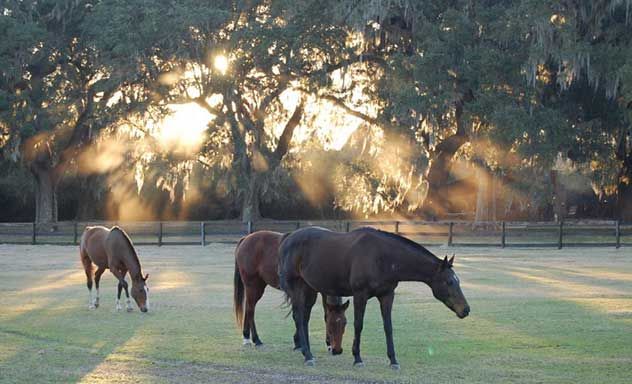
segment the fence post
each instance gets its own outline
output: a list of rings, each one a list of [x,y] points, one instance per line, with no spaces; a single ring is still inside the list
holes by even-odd
[[[563,245],[563,220],[560,220],[559,225],[559,234],[558,245],[558,249],[562,249]]]
[[[78,237],[78,223],[75,221],[73,224],[73,234],[74,238],[73,241],[74,245],[77,245]]]
[[[346,223],[346,232],[349,232],[350,230],[350,223],[348,220]]]
[[[158,245],[159,247],[162,246],[163,230],[163,223],[161,222],[159,222],[158,239]]]
[[[506,225],[505,221],[502,221],[501,230],[501,247],[504,248],[505,248],[506,244]]]
[[[252,221],[248,221],[247,224],[247,230],[248,234],[251,234],[253,231],[253,225]]]
[[[616,248],[619,249],[621,244],[620,241],[620,222],[618,219],[616,222]]]
[[[206,234],[205,229],[205,222],[202,221],[200,224],[200,230],[201,242],[201,246],[205,247],[205,238]]]
[[[395,221],[395,233],[398,234],[399,234],[399,223],[400,225],[399,221]]]
[[[297,231],[300,227],[300,221],[297,221],[296,224],[296,229]]]
[[[37,229],[36,224],[34,221],[32,224],[32,244],[35,245],[36,243],[36,233]]]
[[[450,222],[449,224],[448,241],[448,246],[452,246],[453,244],[453,222]]]

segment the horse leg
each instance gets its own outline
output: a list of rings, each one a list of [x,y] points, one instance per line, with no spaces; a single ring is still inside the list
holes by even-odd
[[[99,291],[100,281],[101,277],[105,270],[105,268],[103,267],[99,267],[95,273],[95,278],[94,278],[96,289],[96,296],[94,299],[94,306],[95,308],[99,306]]]
[[[123,286],[122,283],[123,280],[122,279],[118,281],[117,291],[116,310],[119,311],[122,309],[120,302],[120,299]]]
[[[88,255],[83,252],[80,252],[81,261],[83,265],[87,280],[87,287],[89,291],[89,309],[95,309],[96,307],[94,304],[92,296],[93,277],[92,276],[92,263]]]
[[[393,291],[385,295],[378,297],[380,303],[381,313],[382,314],[384,330],[386,338],[387,348],[387,354],[390,360],[391,364],[391,368],[396,369],[400,368],[395,356],[395,352],[393,340],[393,334],[391,317],[392,307],[394,299],[394,291]]]
[[[263,295],[266,286],[264,281],[259,281],[246,287],[246,308],[244,326],[244,340],[246,340],[246,328],[248,327],[251,333],[252,341],[256,346],[260,346],[263,344],[260,339],[256,330],[255,319],[255,308],[257,303]]]
[[[306,317],[305,315],[306,311],[306,287],[301,283],[299,287],[296,284],[287,291],[291,292],[292,298],[291,300],[292,304],[292,313],[298,335],[301,351],[304,357],[305,365],[313,366],[315,362],[310,350],[307,332],[306,321],[305,323]]]
[[[121,279],[122,286],[125,292],[126,298],[126,308],[127,312],[132,312],[133,310],[128,289],[128,285],[127,281],[123,278],[124,279]],[[123,276],[125,275],[124,273]]]
[[[325,342],[327,347],[327,351],[331,353],[332,351],[331,343],[330,342],[329,335],[327,331],[327,302],[326,295],[325,295],[321,293],[322,303],[324,316],[325,326]]]
[[[305,340],[310,356],[311,354],[311,349],[309,339],[309,322],[311,315],[311,310],[317,299],[317,292],[311,289],[312,288],[305,287],[306,292],[305,297],[305,309],[304,314],[303,325],[305,336]],[[306,361],[308,365],[314,365],[308,362]]]
[[[363,319],[366,307],[367,299],[366,295],[354,295],[353,303],[354,305],[354,338],[352,351],[354,358],[354,366],[363,367],[364,365],[360,355],[360,342],[361,334],[363,326]]]

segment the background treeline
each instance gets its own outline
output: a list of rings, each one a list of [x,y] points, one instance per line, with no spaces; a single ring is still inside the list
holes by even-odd
[[[536,0],[351,0],[347,1],[135,0],[16,0],[0,2],[0,221],[50,221],[76,219],[215,219],[388,217],[552,220],[570,217],[632,218],[632,0],[558,1]],[[191,128],[202,121],[202,131]]]

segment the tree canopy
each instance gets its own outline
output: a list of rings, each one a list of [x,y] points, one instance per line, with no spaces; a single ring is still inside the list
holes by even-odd
[[[628,219],[632,216],[632,95],[631,2],[627,0],[579,1],[489,0],[233,1],[129,1],[111,0],[17,1],[0,2],[0,146],[3,155],[0,170],[8,178],[0,190],[3,199],[17,199],[7,191],[25,184],[33,185],[34,221],[57,221],[59,195],[77,209],[69,215],[135,219],[236,217],[252,221],[264,216],[399,216],[441,218],[470,213],[477,221],[523,217],[546,219],[577,214]]]

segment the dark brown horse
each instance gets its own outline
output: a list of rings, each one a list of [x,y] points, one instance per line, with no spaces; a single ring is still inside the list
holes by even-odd
[[[118,288],[116,304],[116,309],[121,310],[120,299],[123,288],[127,298],[127,311],[132,311],[127,282],[124,278],[129,271],[132,282],[132,296],[142,312],[147,312],[149,308],[147,280],[149,275],[142,276],[141,265],[131,240],[127,234],[120,228],[115,226],[110,229],[100,226],[87,226],[82,236],[80,246],[80,256],[87,278],[87,286],[90,292],[89,309],[96,309],[99,304],[99,284],[101,276],[106,269],[110,269],[111,273],[118,279]],[[92,294],[93,272],[93,262],[97,267],[94,277],[96,285],[96,296],[93,300]]]
[[[339,233],[316,227],[309,227],[292,232],[281,244],[279,265],[280,283],[292,306],[292,310],[306,364],[313,365],[314,361],[310,349],[308,331],[309,314],[316,299],[317,292],[334,296],[353,296],[354,312],[354,338],[353,345],[354,365],[363,365],[360,355],[360,341],[366,304],[369,298],[377,297],[380,303],[387,346],[387,352],[392,368],[398,369],[393,342],[391,315],[395,289],[400,281],[420,281],[429,285],[436,299],[440,300],[460,318],[466,317],[470,312],[470,308],[460,288],[459,280],[452,268],[453,259],[440,259],[419,244],[398,235],[369,228],[361,228],[348,233]]]
[[[243,329],[244,344],[250,344],[251,340],[257,346],[262,345],[255,326],[255,307],[268,285],[279,289],[278,268],[278,249],[284,234],[270,231],[258,231],[241,239],[235,251],[234,296],[234,307],[237,324]],[[346,324],[345,311],[349,305],[349,301],[343,304],[340,297],[323,297],[323,303],[326,326],[326,343],[331,354],[342,354],[342,339]],[[297,331],[294,336],[295,349],[300,349]]]

